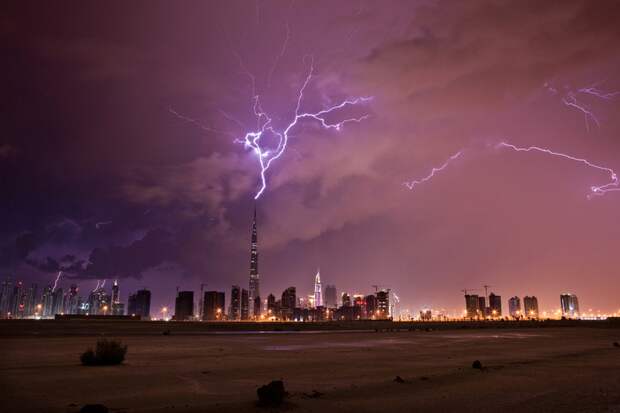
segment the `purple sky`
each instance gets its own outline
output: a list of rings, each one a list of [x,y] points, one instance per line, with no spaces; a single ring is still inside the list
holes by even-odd
[[[120,277],[123,294],[144,285],[153,290],[155,307],[174,302],[174,287],[198,290],[202,281],[210,288],[229,290],[231,284],[248,285],[250,216],[259,182],[258,157],[233,140],[257,128],[252,106],[251,72],[263,107],[280,129],[293,119],[297,95],[313,57],[315,73],[302,101],[302,110],[317,111],[351,97],[374,96],[372,102],[334,114],[335,121],[353,113],[370,115],[361,123],[349,123],[339,132],[322,130],[316,121],[302,121],[292,134],[287,151],[268,170],[268,188],[258,202],[261,290],[263,296],[295,284],[301,293],[310,293],[317,266],[325,283],[335,283],[340,291],[369,293],[374,283],[392,288],[402,299],[402,308],[463,308],[461,288],[476,289],[486,283],[504,297],[536,294],[543,309],[558,308],[560,292],[576,292],[583,307],[618,312],[620,284],[620,191],[587,199],[591,186],[610,183],[610,173],[552,155],[495,147],[502,140],[521,147],[537,145],[620,171],[620,94],[604,99],[578,90],[594,85],[603,92],[620,91],[620,3],[609,1],[419,1],[255,1],[213,2],[11,2],[0,20],[0,32],[5,56],[0,144],[0,273],[43,284],[52,282],[59,267],[66,269],[65,287],[76,276],[85,290],[99,279]],[[431,179],[409,191],[402,182],[423,178],[460,150],[462,154]],[[573,96],[595,113],[586,126],[584,114],[568,104]],[[173,113],[197,120],[190,123]]]

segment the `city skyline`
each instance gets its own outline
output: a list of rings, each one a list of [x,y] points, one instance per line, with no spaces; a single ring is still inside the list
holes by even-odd
[[[346,307],[361,307],[364,315],[367,307],[371,309],[369,315],[360,318],[375,317],[374,310],[383,308],[384,316],[397,320],[492,319],[510,318],[514,319],[581,318],[589,319],[620,315],[620,310],[607,313],[591,309],[580,310],[577,295],[570,293],[560,293],[558,306],[540,307],[536,296],[513,296],[505,300],[507,307],[502,307],[502,296],[486,290],[484,295],[471,294],[471,290],[462,290],[464,294],[464,309],[451,312],[443,308],[424,306],[417,309],[394,310],[395,301],[400,302],[400,298],[375,285],[375,293],[370,295],[342,291],[330,305],[323,304],[322,296],[329,290],[337,291],[333,284],[328,284],[322,289],[319,270],[314,278],[314,292],[305,301],[303,293],[299,295],[295,286],[284,289],[281,300],[275,299],[273,293],[260,302],[259,312],[250,312],[249,291],[234,284],[230,289],[230,296],[224,291],[203,291],[204,297],[196,297],[193,290],[180,291],[177,287],[174,306],[151,307],[151,292],[145,288],[127,294],[127,307],[121,299],[118,280],[114,280],[109,295],[104,283],[97,283],[95,290],[87,290],[88,295],[85,299],[80,294],[78,285],[73,282],[65,295],[61,286],[47,286],[37,296],[38,284],[33,284],[27,287],[20,282],[13,284],[9,278],[0,283],[0,318],[48,318],[58,314],[110,315],[136,315],[146,318],[173,320],[178,321],[201,320],[264,321],[276,316],[270,312],[275,305],[284,315],[276,317],[298,321],[309,316],[293,312],[288,313],[280,308],[337,310]],[[339,312],[340,316],[355,319],[355,313]],[[316,321],[319,316],[310,314],[308,321]],[[291,291],[292,301],[285,297]],[[323,312],[320,321],[327,316]],[[204,303],[198,302],[202,298]]]

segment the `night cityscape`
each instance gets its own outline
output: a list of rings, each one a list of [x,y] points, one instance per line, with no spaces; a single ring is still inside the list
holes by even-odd
[[[176,291],[174,307],[151,308],[151,292],[146,287],[130,293],[126,304],[120,300],[120,286],[118,280],[114,280],[108,290],[105,279],[83,298],[77,284],[71,284],[67,292],[57,285],[63,273],[58,273],[54,283],[45,287],[40,294],[36,283],[26,287],[19,281],[12,283],[11,279],[4,280],[0,293],[0,308],[3,318],[68,318],[73,315],[82,316],[108,316],[117,318],[125,316],[132,319],[176,321],[294,321],[298,322],[355,320],[436,321],[562,318],[579,319],[603,319],[620,316],[618,312],[611,314],[594,313],[590,310],[581,312],[577,295],[563,292],[559,298],[558,310],[540,311],[537,296],[524,296],[522,301],[517,295],[507,300],[507,311],[502,312],[502,296],[488,292],[489,285],[484,285],[485,295],[467,294],[473,290],[464,290],[464,309],[461,313],[451,314],[423,307],[417,314],[409,312],[397,312],[400,299],[389,289],[380,289],[376,284],[374,293],[366,294],[339,293],[333,283],[323,286],[319,270],[314,278],[314,292],[307,294],[298,294],[295,286],[287,287],[277,298],[272,292],[263,300],[260,295],[260,284],[257,222],[255,209],[251,231],[248,289],[233,285],[229,291],[204,291],[204,283],[199,293],[192,291]]]
[[[0,165],[0,413],[403,412],[620,412],[620,115],[620,0],[315,0],[57,1],[7,0],[0,18],[3,59]]]

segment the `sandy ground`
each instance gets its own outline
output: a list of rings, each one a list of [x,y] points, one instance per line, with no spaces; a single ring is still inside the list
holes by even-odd
[[[96,337],[3,337],[0,342],[0,412],[76,412],[84,403],[102,403],[118,412],[216,412],[271,411],[255,406],[257,387],[274,379],[283,379],[290,394],[288,404],[277,411],[312,412],[411,412],[418,411],[585,412],[620,412],[620,349],[611,345],[620,339],[620,328],[570,328],[381,332],[330,332],[314,333],[126,336],[119,338],[129,346],[126,364],[110,367],[84,367],[79,364],[79,354],[96,341]],[[471,368],[472,360],[480,360],[486,368],[482,372]],[[398,374],[407,382],[399,384],[393,380]],[[323,394],[319,397],[308,397],[315,390]]]

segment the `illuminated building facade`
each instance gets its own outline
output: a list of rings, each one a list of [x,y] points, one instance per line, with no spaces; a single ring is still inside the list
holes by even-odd
[[[390,314],[389,291],[381,290],[376,292],[377,302],[377,309],[376,313],[378,318],[383,319],[389,318]]]
[[[249,294],[248,290],[242,288],[241,293],[241,305],[240,316],[241,320],[249,320]]]
[[[539,314],[538,302],[536,297],[534,296],[525,296],[523,300],[524,308],[524,313],[526,317],[531,318],[538,318]]]
[[[348,307],[352,306],[351,298],[348,293],[344,292],[343,292],[341,296],[341,300],[343,308],[344,307]]]
[[[501,296],[500,296],[493,293],[489,294],[489,303],[490,313],[491,317],[496,318],[498,318],[502,316],[502,311]]]
[[[241,315],[241,290],[239,286],[233,285],[231,289],[231,299],[229,307],[229,318],[232,320],[239,320]]]
[[[257,233],[256,210],[255,206],[252,226],[251,239],[250,264],[249,283],[249,300],[252,304],[253,314],[256,318],[260,316],[260,280],[258,268],[258,240]],[[253,302],[258,301],[259,305],[257,307]],[[249,302],[247,306],[250,306]]]
[[[479,308],[480,303],[479,296],[474,294],[467,294],[463,297],[465,297],[465,301],[466,317],[472,319],[481,317],[480,306]]]
[[[579,316],[579,305],[577,295],[569,293],[564,293],[566,294],[561,294],[560,298],[560,302],[561,306],[562,316],[568,318],[574,318]]]
[[[521,301],[519,297],[517,296],[513,296],[515,297],[512,297],[508,300],[509,314],[512,318],[516,318],[517,319],[522,317],[523,315],[521,307]]]
[[[314,293],[314,302],[312,307],[323,307],[323,303],[322,290],[320,275],[320,269],[315,276]]]
[[[115,280],[113,284],[112,291],[111,305],[112,307],[112,315],[124,315],[124,304],[120,300],[120,288],[117,280]]]

